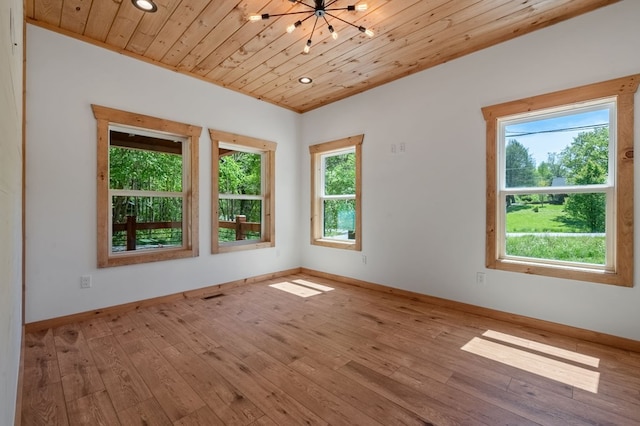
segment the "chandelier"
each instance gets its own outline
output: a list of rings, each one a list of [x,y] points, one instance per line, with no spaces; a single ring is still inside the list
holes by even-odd
[[[319,20],[323,20],[326,24],[329,32],[334,40],[338,38],[338,34],[327,18],[327,16],[342,22],[355,28],[364,33],[370,37],[374,37],[374,32],[364,27],[353,24],[331,13],[332,12],[345,10],[348,11],[364,11],[368,8],[366,4],[350,5],[343,7],[330,7],[339,0],[314,0],[314,5],[309,4],[301,0],[289,0],[290,2],[305,6],[308,10],[275,14],[267,14],[269,13],[251,15],[248,19],[252,22],[269,19],[268,18],[289,15],[309,14],[308,16],[295,22],[287,27],[286,32],[291,33],[309,19],[315,16],[315,21],[310,35],[303,50],[303,53],[309,53],[312,43],[312,38]]]

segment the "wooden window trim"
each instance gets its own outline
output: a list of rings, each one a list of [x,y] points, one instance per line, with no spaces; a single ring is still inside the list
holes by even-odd
[[[247,136],[217,130],[209,129],[209,133],[212,143],[211,168],[212,172],[211,203],[212,221],[211,236],[211,253],[214,254],[266,248],[275,246],[275,154],[277,143]],[[263,172],[265,177],[263,211],[264,209],[264,219],[261,240],[256,242],[248,242],[224,244],[220,244],[218,232],[219,226],[219,195],[218,191],[219,185],[219,149],[220,143],[232,144],[260,150],[264,153],[266,166]]]
[[[365,134],[361,134],[341,139],[309,146],[310,157],[311,181],[311,244],[320,246],[358,251],[362,251],[362,199],[361,195],[362,191],[362,146]],[[355,238],[355,242],[347,241],[343,242],[335,240],[331,240],[322,238],[322,208],[317,191],[317,182],[319,182],[321,170],[321,155],[348,148],[355,148],[356,158],[356,190],[355,199],[356,203]]]
[[[633,188],[634,112],[634,97],[640,82],[640,73],[620,78],[481,108],[486,122],[486,168],[487,172],[486,189],[487,196],[486,215],[486,268],[622,286],[633,287],[633,267],[634,251],[633,246],[634,230],[633,217],[634,213]],[[520,262],[498,258],[497,246],[498,208],[497,192],[498,178],[497,152],[498,118],[518,114],[606,98],[616,98],[617,129],[615,194],[616,226],[615,234],[616,248],[615,270],[611,272],[589,270],[569,267],[547,266],[531,262]]]
[[[150,116],[124,111],[96,105],[92,105],[92,109],[97,122],[97,244],[97,255],[98,267],[109,267],[199,256],[199,249],[198,172],[199,159],[198,148],[201,127]],[[140,252],[110,253],[109,246],[110,233],[109,228],[110,221],[109,176],[109,124],[129,126],[151,131],[168,133],[185,138],[188,145],[189,158],[184,167],[187,167],[186,180],[186,210],[183,214],[183,219],[188,221],[183,237],[183,246],[179,248],[169,248]]]

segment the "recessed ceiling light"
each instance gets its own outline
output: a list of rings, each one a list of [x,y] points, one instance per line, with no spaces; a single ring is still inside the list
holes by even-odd
[[[151,0],[132,0],[133,5],[137,8],[145,12],[150,12],[152,13],[157,11],[157,5]]]
[[[308,84],[312,83],[313,80],[309,77],[300,77],[298,81],[302,84]]]

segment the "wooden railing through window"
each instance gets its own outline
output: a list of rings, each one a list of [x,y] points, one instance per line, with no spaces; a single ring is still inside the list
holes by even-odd
[[[114,223],[112,226],[113,233],[126,231],[126,251],[136,250],[136,231],[141,230],[165,229],[174,228],[182,228],[182,222],[174,222],[170,221],[160,222],[146,222],[138,223],[135,216],[127,216],[127,223]],[[234,221],[219,221],[219,228],[235,229],[236,240],[245,240],[248,232],[261,232],[261,224],[258,222],[246,222],[246,215],[237,215]]]
[[[235,235],[237,241],[246,239],[246,232],[261,232],[261,223],[257,222],[246,222],[246,215],[236,215],[235,221],[219,221],[219,227],[227,229],[235,229]]]

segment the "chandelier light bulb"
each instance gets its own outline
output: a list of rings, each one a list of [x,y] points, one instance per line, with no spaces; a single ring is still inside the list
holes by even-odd
[[[303,19],[297,21],[286,27],[286,32],[291,33],[304,22],[311,18],[315,18],[312,29],[303,51],[306,54],[310,52],[313,36],[319,21],[323,20],[327,25],[328,30],[334,40],[338,40],[338,33],[329,22],[328,17],[338,20],[356,29],[370,37],[374,37],[374,32],[371,30],[348,21],[332,13],[339,11],[364,11],[368,9],[366,3],[348,5],[343,7],[334,7],[333,4],[339,0],[314,0],[314,5],[308,4],[302,0],[289,0],[289,2],[307,7],[308,11],[293,11],[275,14],[253,14],[247,18],[252,22],[278,17],[292,15],[297,15],[301,13],[309,14]],[[154,1],[152,0],[141,0],[144,1]]]
[[[302,24],[302,21],[299,20],[287,27],[286,31],[288,32],[286,33],[291,33],[298,27]]]

